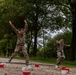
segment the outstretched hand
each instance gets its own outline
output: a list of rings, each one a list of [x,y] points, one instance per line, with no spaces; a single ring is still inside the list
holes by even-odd
[[[12,23],[13,22],[9,21],[9,24],[12,25]]]
[[[68,45],[69,48],[71,45]]]
[[[28,21],[24,20],[24,23],[27,24],[27,22]]]

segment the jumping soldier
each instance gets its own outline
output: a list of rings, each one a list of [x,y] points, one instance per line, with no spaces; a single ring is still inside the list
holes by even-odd
[[[16,46],[14,52],[11,56],[9,61],[10,63],[12,59],[16,56],[19,51],[23,51],[22,52],[26,60],[26,65],[30,64],[29,63],[29,57],[24,45],[25,45],[25,38],[28,27],[27,21],[25,20],[24,19],[25,27],[20,29],[21,30],[16,29],[16,28],[12,22],[10,21],[9,20],[9,24],[12,28],[16,34],[17,35],[17,39]]]
[[[57,58],[58,56],[56,66],[57,69],[59,67],[61,63],[65,58],[64,49],[63,51],[64,47],[64,46],[69,47],[71,46],[69,45],[64,44],[64,39],[60,39],[59,42],[57,39],[56,42],[53,44],[57,46]]]

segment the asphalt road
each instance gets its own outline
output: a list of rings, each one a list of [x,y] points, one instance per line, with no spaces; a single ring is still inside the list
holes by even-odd
[[[12,59],[11,64],[25,64],[25,60],[16,59]],[[36,63],[37,64],[47,66],[54,66],[54,64],[49,64],[36,62],[30,62],[31,65]],[[0,58],[0,63],[10,63],[8,62],[9,58]]]

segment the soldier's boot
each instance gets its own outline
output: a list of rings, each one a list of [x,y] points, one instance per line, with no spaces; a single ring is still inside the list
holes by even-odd
[[[14,57],[11,57],[8,62],[10,63],[13,58]]]
[[[30,65],[29,64],[29,60],[26,60],[26,66]]]
[[[28,60],[26,62],[27,69],[30,70],[32,69],[32,67]]]
[[[56,64],[55,68],[59,68],[61,64],[60,62]]]

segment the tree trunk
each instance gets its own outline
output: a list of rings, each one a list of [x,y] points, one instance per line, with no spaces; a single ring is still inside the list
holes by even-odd
[[[45,47],[45,39],[44,33],[43,26],[42,26],[43,38],[43,47]],[[44,49],[44,60],[45,58],[45,48]]]
[[[70,53],[70,60],[73,61],[75,60],[76,48],[76,2],[73,2],[71,5],[72,18],[72,40]]]
[[[37,52],[37,30],[35,30],[34,39],[34,55],[36,58]]]
[[[28,43],[27,51],[29,55],[29,50],[31,45],[32,39],[32,30],[31,32],[31,37]]]
[[[38,27],[38,12],[39,8],[37,3],[36,6],[36,14],[34,24],[35,25],[34,32],[34,55],[36,58],[37,52],[37,39]]]
[[[70,53],[71,51],[70,60],[73,61],[75,60],[76,46],[76,27],[72,27],[72,39],[71,48]]]

